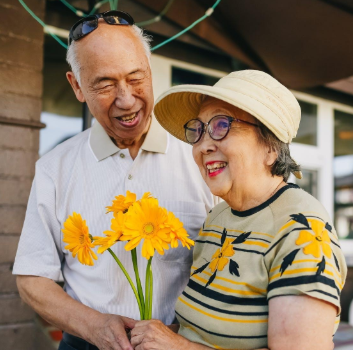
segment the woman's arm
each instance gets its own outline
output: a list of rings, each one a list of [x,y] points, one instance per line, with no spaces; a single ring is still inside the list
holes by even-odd
[[[334,347],[332,339],[337,308],[333,305],[324,301],[307,296],[279,296],[269,300],[269,317],[268,340],[268,345],[271,350],[332,350]]]
[[[180,335],[175,333],[176,327],[172,327],[172,331],[170,326],[165,326],[160,320],[152,320],[148,321],[139,321],[131,332],[131,343],[135,350],[166,350],[164,349],[173,350],[207,350],[214,349],[204,345],[190,341]],[[257,349],[260,350],[268,350],[266,349]],[[174,326],[178,325],[170,325]]]

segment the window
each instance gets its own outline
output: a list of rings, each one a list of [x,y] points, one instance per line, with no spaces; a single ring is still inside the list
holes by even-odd
[[[299,129],[296,137],[293,142],[309,145],[317,145],[317,106],[318,105],[298,100],[301,108],[301,120]]]
[[[302,179],[298,180],[297,179],[297,184],[304,190],[309,193],[316,198],[318,198],[317,183],[318,185],[318,172],[319,171],[315,170],[302,169],[302,175],[303,175]]]
[[[336,229],[340,238],[346,238],[353,239],[353,114],[346,113],[341,111],[335,110],[334,113],[334,133],[335,137],[334,146],[334,160],[333,164],[334,176],[334,184],[335,198],[334,196],[335,223]]]
[[[184,69],[177,67],[172,67],[172,84],[173,86],[183,84],[191,84],[210,85],[214,85],[219,79],[219,78],[212,76],[192,71]]]

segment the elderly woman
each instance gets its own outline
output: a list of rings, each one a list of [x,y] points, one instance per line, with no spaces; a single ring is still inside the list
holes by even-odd
[[[205,181],[214,195],[221,197],[224,201],[211,210],[196,240],[190,281],[176,303],[176,313],[180,326],[166,327],[158,321],[140,321],[133,330],[131,341],[136,350],[155,350],[248,349],[269,348],[273,350],[331,350],[333,346],[332,337],[338,325],[340,309],[340,293],[346,277],[346,266],[332,222],[323,206],[314,198],[296,185],[287,183],[290,174],[301,177],[299,166],[291,157],[288,145],[296,134],[300,120],[300,106],[290,91],[269,75],[259,71],[248,70],[230,73],[213,86],[184,85],[172,88],[160,97],[155,108],[155,114],[162,126],[173,135],[193,145],[193,156]],[[170,330],[178,328],[178,335]]]

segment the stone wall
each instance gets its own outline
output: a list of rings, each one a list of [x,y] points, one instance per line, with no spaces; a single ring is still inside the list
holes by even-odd
[[[24,9],[17,0],[0,0],[0,176],[0,350],[19,350],[50,349],[44,335],[35,325],[35,313],[20,299],[16,286],[15,278],[11,272],[24,219],[27,202],[34,174],[35,162],[38,158],[39,136],[39,129],[44,126],[40,122],[42,86],[43,48],[43,29]],[[25,0],[26,4],[41,18],[44,18],[45,0]]]

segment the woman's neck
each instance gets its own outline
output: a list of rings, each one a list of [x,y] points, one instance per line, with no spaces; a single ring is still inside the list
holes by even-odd
[[[238,182],[232,186],[232,188],[228,194],[223,198],[229,205],[233,209],[239,211],[244,211],[255,207],[263,203],[270,198],[281,188],[286,185],[282,177],[269,175],[261,178],[256,179],[256,182],[252,181],[248,181]]]

